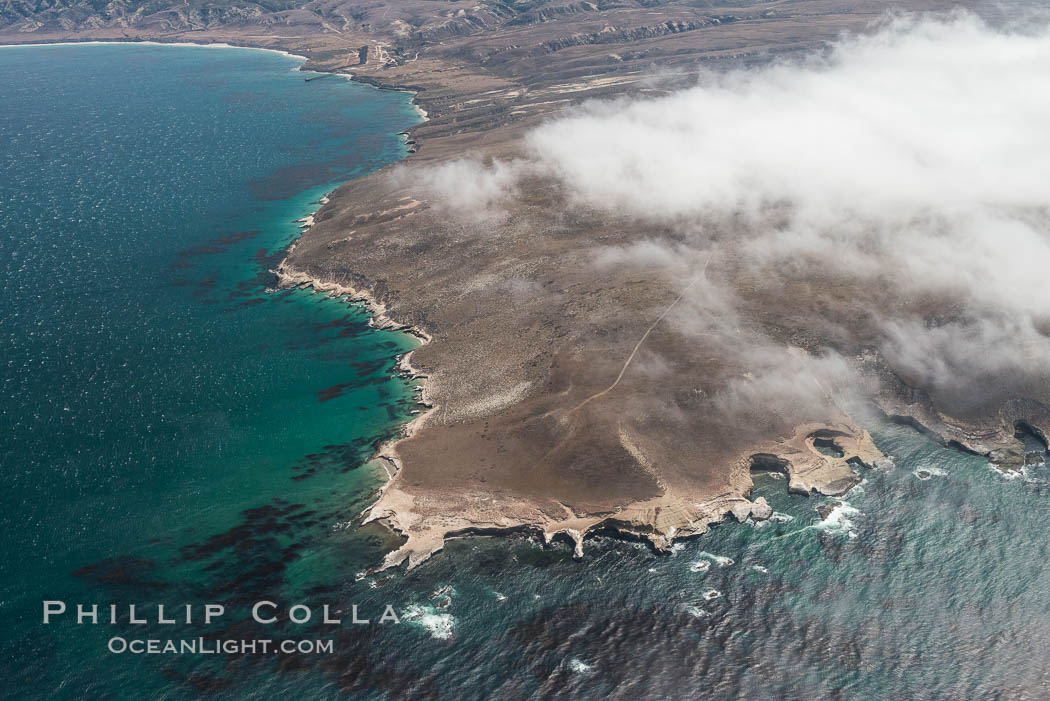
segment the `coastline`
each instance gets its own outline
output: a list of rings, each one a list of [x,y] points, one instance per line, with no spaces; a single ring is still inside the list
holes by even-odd
[[[368,290],[329,281],[322,281],[294,268],[287,260],[295,245],[294,241],[286,250],[285,257],[274,271],[277,276],[279,289],[310,288],[316,294],[326,294],[331,298],[344,298],[348,304],[360,304],[369,311],[375,330],[402,332],[419,339],[420,346],[402,355],[397,365],[398,371],[419,382],[420,392],[416,402],[426,409],[401,424],[400,435],[382,444],[369,459],[380,460],[387,475],[386,481],[381,484],[374,499],[358,516],[365,516],[362,525],[375,521],[382,521],[391,532],[408,538],[407,528],[403,527],[397,519],[397,514],[378,510],[401,476],[403,467],[397,448],[400,443],[413,437],[441,407],[430,397],[426,374],[412,364],[412,354],[431,342],[433,338],[422,328],[397,322],[388,315],[386,307]],[[401,552],[400,548],[386,553],[382,563],[369,569],[370,574],[399,564],[401,560],[394,562],[396,555]],[[427,557],[441,549],[445,543],[442,535],[442,543],[428,552]],[[410,563],[410,569],[423,561]],[[521,531],[520,526],[507,531]],[[582,549],[582,538],[576,547]]]
[[[400,331],[419,339],[422,347],[432,341],[431,337],[424,329],[397,322],[388,315],[386,308],[370,291],[336,283],[317,280],[293,268],[288,260],[303,235],[314,225],[315,219],[331,201],[330,195],[349,180],[337,183],[317,202],[317,206],[293,222],[298,225],[295,237],[283,250],[283,259],[272,272],[277,276],[277,288],[312,288],[315,293],[323,293],[332,298],[345,297],[348,304],[360,304],[370,313],[372,325],[379,331]],[[261,51],[278,54],[301,62],[295,70],[322,74],[329,73],[354,80],[353,73],[310,69],[302,70],[310,57],[285,50],[247,45],[237,45],[226,42],[170,42],[151,40],[130,39],[124,40],[48,41],[13,44],[0,44],[0,48],[101,45],[141,45]],[[381,486],[377,497],[364,513],[371,511],[380,501],[383,495],[400,474],[403,465],[395,447],[402,441],[412,437],[440,406],[429,397],[427,383],[421,382],[421,391],[418,401],[428,409],[414,416],[406,416],[401,426],[401,436],[385,443],[368,459],[382,460],[388,478]],[[415,101],[419,91],[391,86],[378,86],[368,81],[354,81],[377,90],[393,90],[410,94],[411,105],[420,117],[420,124],[429,120],[428,113]],[[409,374],[412,379],[424,380],[427,376],[412,365],[411,356],[418,348],[403,355],[396,366],[399,371]],[[399,132],[407,142],[411,140],[409,134],[418,124]],[[390,165],[402,162],[416,151],[411,150]],[[385,468],[387,463],[394,468],[393,474]],[[368,517],[366,523],[377,518]]]
[[[306,62],[310,60],[308,57],[292,53],[284,50],[242,45],[235,45],[223,42],[210,42],[206,43],[188,42],[167,42],[151,40],[128,39],[130,40],[101,40],[41,42],[29,42],[21,44],[0,44],[0,49],[5,48],[52,46],[112,45],[142,44],[147,45],[237,49],[264,51],[275,53]]]
[[[13,166],[6,179],[13,322],[7,453],[17,459],[6,501],[12,529],[33,537],[12,540],[3,582],[10,594],[10,684],[32,698],[96,695],[274,697],[502,698],[893,698],[1041,697],[1050,686],[1033,650],[1050,637],[1044,618],[1050,570],[1042,561],[1041,531],[1050,514],[1050,385],[1007,395],[1015,375],[1005,371],[966,396],[975,409],[963,412],[864,334],[863,318],[844,314],[880,302],[881,322],[942,312],[953,299],[924,300],[904,284],[893,287],[832,245],[775,259],[777,231],[708,215],[668,225],[590,210],[536,177],[495,203],[502,215],[472,221],[471,180],[543,137],[518,126],[477,134],[436,89],[424,93],[437,125],[418,124],[403,96],[360,91],[279,58],[191,50],[225,45],[181,43],[176,50],[110,48],[3,53],[11,99]],[[109,640],[327,641],[328,649],[284,655],[256,646],[206,655],[114,656]],[[979,350],[1041,357],[1019,334]],[[78,610],[118,603],[111,621],[82,626]],[[596,129],[595,165],[623,129]],[[964,265],[944,266],[963,294],[974,293]],[[69,609],[40,627],[41,598]],[[100,239],[76,221],[96,202]],[[66,344],[51,327],[98,341]],[[226,612],[203,622],[201,602]],[[96,275],[82,261],[114,260]],[[710,278],[692,285],[699,261]],[[57,179],[27,178],[47,167]],[[183,233],[165,235],[165,216]],[[174,627],[163,614],[185,610]]]
[[[11,424],[4,455],[21,455],[7,513],[51,555],[5,571],[4,584],[21,624],[6,631],[5,644],[51,660],[48,678],[36,676],[31,684],[42,689],[52,675],[66,683],[105,661],[105,649],[70,635],[33,630],[30,613],[38,594],[79,590],[168,604],[170,591],[225,591],[232,598],[264,589],[274,598],[297,599],[311,586],[333,583],[328,561],[343,562],[350,572],[378,561],[396,538],[373,527],[340,533],[385,479],[377,462],[364,463],[379,444],[396,435],[414,407],[411,384],[391,372],[401,355],[416,345],[407,336],[373,333],[361,308],[296,290],[266,295],[275,265],[301,230],[297,224],[326,203],[322,194],[361,169],[395,161],[406,152],[395,132],[417,121],[404,96],[360,89],[336,79],[305,88],[291,61],[251,53],[142,48],[82,48],[1,52],[11,99],[8,124],[31,136],[52,128],[62,137],[16,140],[20,166],[4,178],[5,246],[19,253],[5,300],[25,329],[47,328],[54,342],[68,344],[70,365],[33,371],[42,348],[27,341],[6,345],[17,368],[8,389],[14,402],[21,377],[34,391],[23,399],[34,415]],[[68,296],[61,291],[99,268],[95,261],[106,261],[113,280],[132,269],[135,283]],[[99,154],[97,143],[118,132],[123,149],[94,163],[69,154]],[[281,540],[228,537],[232,533],[261,533],[259,519],[272,519]],[[261,100],[225,116],[232,97],[248,89]],[[115,685],[133,690],[158,669],[153,665]],[[42,210],[57,229],[35,246]],[[53,656],[60,636],[64,658],[79,655],[81,666],[59,664]],[[208,118],[198,139],[199,115],[225,115],[214,135]],[[119,592],[90,573],[117,570]],[[34,191],[57,193],[44,209],[31,206]],[[145,578],[120,572],[125,562],[143,562]],[[41,293],[56,300],[41,317],[33,317]],[[188,154],[209,158],[185,158],[186,167],[173,171],[169,163]],[[34,283],[17,272],[50,269]],[[92,224],[81,219],[84,203],[94,207]],[[93,369],[90,381],[80,370],[85,357]],[[304,169],[284,178],[279,168]],[[202,68],[212,80],[198,86]],[[342,123],[317,122],[318,113]],[[318,166],[341,157],[338,168]],[[172,144],[157,135],[177,134]],[[161,679],[176,694],[178,683]]]
[[[369,575],[406,563],[410,571],[443,549],[448,540],[479,535],[499,536],[526,533],[548,545],[561,535],[573,542],[575,559],[583,558],[585,538],[609,533],[624,540],[646,542],[656,553],[669,553],[676,542],[699,537],[731,516],[737,523],[765,521],[773,515],[765,499],[750,500],[751,483],[737,494],[727,493],[693,504],[688,496],[670,493],[600,516],[580,516],[564,505],[567,519],[540,519],[504,524],[492,522],[478,523],[465,516],[449,518],[440,532],[413,534],[412,497],[398,488],[403,466],[396,447],[416,434],[441,407],[430,394],[428,383],[422,381],[419,402],[428,408],[402,425],[402,435],[382,445],[372,458],[384,460],[395,467],[373,503],[363,510],[364,524],[379,520],[392,531],[408,539],[404,546],[387,554],[382,563],[368,570]],[[875,446],[866,430],[854,425],[830,425],[817,424],[799,426],[791,439],[757,448],[752,455],[739,457],[746,471],[767,470],[782,473],[787,480],[787,492],[802,495],[845,496],[862,478],[850,467],[856,463],[873,470],[885,457]],[[414,379],[426,380],[427,375],[411,364],[411,355],[434,340],[424,329],[398,322],[370,290],[310,276],[289,261],[297,240],[288,247],[285,258],[275,270],[281,289],[308,288],[334,298],[345,297],[348,303],[365,305],[379,329],[406,332],[422,340],[421,345],[402,356],[399,366]],[[814,443],[830,439],[844,454],[835,460],[821,454]],[[650,514],[666,513],[655,522]],[[759,461],[758,456],[772,458],[770,462]]]
[[[503,494],[487,485],[465,482],[459,494],[453,494],[435,478],[431,486],[438,485],[430,494],[416,484],[416,497],[401,488],[406,462],[430,473],[429,455],[417,445],[411,462],[402,457],[407,443],[432,432],[420,430],[434,419],[440,393],[443,406],[454,416],[463,405],[477,401],[477,393],[464,397],[448,392],[451,381],[470,381],[454,360],[455,354],[463,354],[462,333],[456,338],[457,327],[447,318],[438,318],[436,328],[441,328],[442,351],[427,342],[406,355],[404,367],[418,374],[410,356],[421,350],[428,360],[423,365],[451,380],[439,386],[429,381],[423,384],[423,398],[431,408],[405,423],[404,435],[383,446],[377,454],[395,467],[396,471],[382,488],[379,499],[370,507],[367,520],[383,520],[393,530],[407,536],[411,542],[388,557],[383,566],[390,567],[408,559],[410,569],[443,547],[444,538],[475,532],[510,532],[524,528],[538,528],[545,536],[563,533],[576,543],[578,553],[582,553],[582,541],[586,534],[607,525],[622,533],[639,536],[652,543],[657,550],[666,549],[675,539],[704,532],[711,520],[721,520],[733,512],[732,503],[723,500],[729,494],[736,503],[744,501],[750,485],[748,461],[760,454],[785,459],[774,443],[764,440],[754,442],[741,454],[739,436],[735,443],[727,440],[709,453],[702,449],[710,446],[691,445],[682,455],[702,455],[705,463],[698,468],[701,473],[714,474],[721,482],[717,490],[693,492],[686,488],[678,497],[671,492],[656,498],[627,484],[616,497],[620,500],[582,499],[578,502],[561,497],[552,490],[550,494],[521,496],[511,491]],[[423,255],[412,261],[419,270],[407,271],[408,262],[379,258],[369,259],[367,249],[378,241],[393,242],[403,247],[418,243],[419,230],[444,232],[454,228],[451,223],[423,212],[415,219],[414,234],[398,228],[395,220],[376,216],[373,223],[368,223],[370,215],[364,215],[366,232],[358,232],[353,242],[341,242],[342,257],[320,246],[332,230],[345,232],[357,227],[349,224],[387,193],[374,186],[376,178],[366,176],[344,183],[345,192],[310,215],[320,226],[301,229],[299,238],[285,250],[283,259],[278,268],[278,278],[287,286],[310,286],[316,291],[348,296],[350,300],[364,302],[382,328],[407,330],[422,339],[431,339],[427,331],[397,323],[398,318],[420,319],[420,311],[434,301],[417,285],[414,290],[409,277],[426,278],[430,256]],[[616,431],[587,433],[592,427],[581,420],[573,429],[573,437],[566,439],[563,434],[541,435],[541,441],[551,438],[567,448],[551,468],[552,473],[570,471],[577,467],[573,462],[595,447],[620,449],[630,457],[632,474],[642,480],[650,480],[666,492],[667,475],[652,467],[652,454],[668,463],[667,448],[644,442],[644,432]],[[439,127],[428,125],[427,138],[436,134],[427,151],[427,159],[439,162],[460,156],[463,151],[459,134],[472,128],[485,139],[476,151],[486,155],[506,156],[522,133],[525,122],[504,130],[498,116],[462,130],[456,122],[458,114],[446,109]],[[328,276],[334,265],[338,271],[370,270],[380,279],[376,288],[357,288],[332,281]],[[1000,429],[962,430],[960,438],[945,438],[946,442],[965,446],[973,442],[970,437],[993,436],[995,444],[1008,447],[1009,437]],[[400,80],[405,87],[397,87],[397,76],[381,81],[370,77],[359,80],[375,87],[413,92],[412,103],[423,116],[427,114],[415,101],[416,90],[409,81]],[[505,310],[506,323],[488,325],[487,337],[507,337],[508,329],[528,329],[529,323],[512,323],[514,310]],[[633,312],[661,302],[663,290],[656,286],[641,293]],[[608,359],[596,354],[593,369],[579,373],[582,386],[603,369],[601,362]],[[796,470],[810,488],[822,491],[815,480],[819,475],[808,469]],[[552,325],[570,316],[562,310],[554,310],[547,316],[532,316]],[[385,278],[398,280],[399,298],[385,298]],[[521,346],[546,351],[547,339],[523,338]],[[601,228],[595,233],[614,245],[623,232],[612,233]],[[614,318],[614,323],[629,329],[638,322],[634,317]],[[484,388],[491,396],[499,394],[505,382],[501,379]],[[509,435],[513,430],[512,417],[497,425],[497,431]],[[475,271],[465,271],[451,282],[457,285],[470,281]],[[434,432],[454,436],[443,416]],[[517,265],[530,259],[518,256],[520,251],[507,251],[505,260],[514,260]],[[796,440],[791,431],[807,421],[780,432],[781,441]],[[300,255],[304,235],[317,253]],[[547,416],[559,412],[554,400],[545,408]],[[504,456],[507,469],[526,468],[530,465],[516,465]],[[397,203],[389,207],[377,207],[377,214],[396,210]],[[443,447],[440,440],[430,440],[422,445]],[[532,91],[532,100],[542,100],[542,91]],[[419,501],[428,501],[428,513],[420,510]],[[785,469],[794,483],[793,462]],[[610,320],[599,316],[591,320],[600,325]],[[226,44],[234,48],[274,49]],[[480,259],[477,273],[483,273],[485,260]],[[672,471],[672,478],[682,481],[683,475]],[[555,289],[567,287],[564,276]],[[903,407],[894,414],[908,414],[908,407]],[[420,482],[420,472],[413,472],[413,481]],[[462,102],[469,93],[452,96]],[[357,187],[367,180],[372,189]],[[323,210],[333,217],[314,216]],[[595,289],[590,293],[597,298],[603,291]],[[552,517],[551,512],[560,508],[564,512]],[[324,260],[323,264],[315,268],[310,263]],[[138,40],[133,40],[102,43],[134,43]],[[580,352],[596,350],[580,346]],[[319,71],[344,75],[336,70]],[[151,42],[167,46],[173,42]],[[536,477],[538,483],[549,475]],[[586,229],[581,229],[581,238],[585,238]],[[606,411],[612,414],[617,409],[610,407]],[[594,95],[583,88],[581,94]],[[470,256],[457,250],[455,255]],[[417,219],[422,219],[425,225],[420,227]],[[602,380],[601,388],[607,386],[607,380]],[[697,509],[698,500],[705,508]],[[324,271],[320,276],[312,270]],[[822,458],[815,458],[819,467]]]
[[[667,551],[675,541],[706,533],[710,525],[731,515],[740,520],[764,509],[749,502],[751,467],[786,473],[790,492],[841,496],[860,480],[849,466],[853,459],[871,468],[883,459],[867,432],[848,416],[808,418],[756,437],[746,425],[732,427],[738,434],[725,437],[725,423],[713,440],[686,453],[717,475],[717,484],[696,485],[695,473],[675,473],[652,463],[673,458],[665,452],[671,443],[655,444],[640,431],[620,425],[619,401],[605,402],[613,440],[629,458],[633,469],[660,486],[660,496],[643,493],[618,500],[579,502],[562,497],[543,473],[519,491],[493,489],[482,480],[472,480],[484,458],[500,460],[499,468],[518,473],[536,468],[535,445],[564,445],[572,457],[551,466],[552,482],[588,460],[588,452],[598,440],[592,416],[566,431],[564,420],[551,421],[552,435],[515,437],[515,431],[535,431],[536,417],[566,417],[565,407],[575,406],[592,391],[581,386],[575,400],[563,390],[537,399],[525,396],[520,414],[502,405],[479,420],[461,417],[464,407],[513,385],[532,365],[529,357],[510,356],[515,365],[504,372],[507,353],[494,356],[485,351],[499,377],[466,396],[459,388],[483,368],[461,362],[480,351],[478,342],[517,334],[518,346],[533,348],[550,341],[521,338],[529,329],[570,319],[574,315],[548,303],[522,321],[520,308],[472,303],[480,316],[466,318],[458,306],[441,316],[442,295],[454,288],[433,283],[447,273],[448,260],[472,260],[478,263],[453,279],[470,290],[472,279],[491,280],[495,273],[484,267],[479,240],[465,236],[448,221],[447,211],[429,203],[427,195],[410,185],[393,187],[381,173],[352,181],[342,189],[337,203],[282,262],[286,284],[344,293],[367,302],[389,323],[433,318],[442,343],[421,345],[410,366],[423,365],[434,377],[425,384],[427,402],[444,407],[440,415],[431,410],[410,423],[407,433],[384,449],[398,469],[367,513],[367,521],[379,520],[409,540],[388,555],[378,570],[407,563],[410,570],[443,548],[447,539],[476,534],[533,533],[548,542],[556,536],[568,536],[580,556],[586,536],[607,529],[627,538],[645,540],[657,551]],[[611,354],[606,347],[596,352],[581,378],[604,390],[621,369],[622,361],[657,312],[624,320],[617,304],[612,323],[632,323],[638,335],[624,337],[622,350]],[[960,444],[1000,462],[1015,447],[1012,431],[994,415],[986,426],[961,429],[943,442]],[[446,248],[444,261],[431,255],[408,259],[396,251],[432,245],[430,239],[449,230],[466,242],[462,248]],[[513,447],[494,453],[463,453],[465,440],[484,447],[486,439],[466,432],[472,424],[499,436],[499,444]],[[640,307],[649,310],[679,294],[678,288],[646,290]],[[831,440],[844,455],[835,459],[821,453],[814,442]],[[345,281],[355,271],[369,271],[359,284],[347,285],[332,280],[333,270]],[[449,466],[464,465],[462,486],[450,487]],[[391,216],[408,197],[423,204]],[[895,395],[917,397],[916,392],[888,389],[883,406]],[[919,411],[912,399],[889,414]],[[456,335],[468,322],[484,326],[484,338],[475,329]],[[515,240],[511,232],[497,229],[496,240]],[[1027,420],[1038,428],[1048,424],[1027,413]],[[435,143],[427,152],[439,152],[445,143]],[[541,221],[546,212],[527,211]],[[616,243],[609,229],[598,230]],[[501,267],[508,255],[493,259]]]
[[[306,69],[302,67],[311,61],[312,57],[283,49],[241,44],[233,44],[225,41],[205,42],[174,41],[170,42],[153,39],[90,39],[82,41],[69,40],[53,41],[40,41],[20,43],[0,43],[0,49],[26,47],[58,46],[109,45],[122,45],[135,44],[159,46],[189,47],[250,50],[270,52],[301,61],[298,71],[341,76],[349,80],[378,89],[394,90],[411,94],[410,103],[419,115],[422,123],[429,120],[429,114],[417,101],[419,91],[407,87],[391,86],[379,86],[369,81],[357,80],[354,74],[349,71],[326,70],[316,67]]]
[[[312,289],[314,294],[324,294],[333,299],[344,298],[347,304],[360,305],[370,313],[373,327],[379,331],[403,332],[420,340],[420,346],[402,355],[397,365],[398,370],[416,380],[425,380],[427,375],[411,363],[412,354],[432,341],[432,337],[422,328],[397,322],[388,315],[385,305],[376,299],[370,291],[343,284],[316,279],[297,269],[288,262],[288,256],[296,245],[294,241],[285,251],[285,257],[272,272],[278,277],[278,289]],[[428,408],[402,424],[403,436],[381,446],[372,457],[387,460],[395,466],[395,478],[402,467],[396,453],[397,443],[413,436],[439,407],[429,396],[426,382],[420,382],[421,392],[418,402]]]

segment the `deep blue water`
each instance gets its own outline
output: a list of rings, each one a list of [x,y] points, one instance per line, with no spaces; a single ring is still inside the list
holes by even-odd
[[[1050,469],[1038,464],[1009,479],[980,458],[946,449],[911,429],[873,421],[869,428],[892,464],[864,472],[864,481],[823,519],[815,509],[838,500],[789,496],[776,475],[756,475],[756,489],[778,512],[765,524],[723,524],[659,557],[642,544],[588,538],[584,560],[573,560],[567,542],[547,547],[524,537],[459,539],[415,571],[360,575],[397,542],[385,530],[356,522],[384,473],[365,459],[414,407],[411,385],[393,375],[395,357],[413,346],[410,337],[370,329],[363,311],[305,291],[266,294],[270,268],[314,202],[336,183],[393,161],[404,152],[396,133],[417,119],[405,96],[328,78],[305,83],[293,59],[254,51],[137,46],[0,48],[0,256],[5,282],[0,298],[2,517],[0,695],[22,698],[481,699],[1041,699],[1050,697],[1044,651],[1050,643]],[[142,605],[225,602],[231,612],[214,626],[146,624],[76,625],[68,616],[47,627],[40,622],[42,599]],[[320,655],[114,655],[105,651],[110,637],[192,638],[204,632],[225,638],[333,640],[334,652]],[[310,604],[316,615],[307,625],[247,623],[245,607],[261,599]],[[325,603],[345,613],[356,603],[370,625],[325,626],[316,620]],[[387,603],[400,614],[401,624],[373,623]]]

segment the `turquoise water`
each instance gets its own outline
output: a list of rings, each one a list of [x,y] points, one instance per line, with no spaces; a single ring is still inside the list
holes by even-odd
[[[417,119],[405,97],[330,78],[306,83],[287,57],[252,51],[137,46],[0,48],[0,255],[4,276],[0,337],[3,361],[0,450],[7,487],[0,496],[3,537],[0,594],[3,695],[19,698],[314,699],[739,699],[1038,699],[1050,696],[1042,652],[1050,642],[1049,468],[1038,464],[1008,479],[980,458],[947,449],[909,428],[870,420],[873,437],[893,463],[863,472],[864,481],[823,518],[816,509],[840,500],[789,495],[776,475],[756,474],[755,496],[766,496],[778,514],[765,524],[724,524],[660,557],[643,545],[609,538],[588,539],[582,562],[564,541],[547,548],[525,537],[459,539],[415,571],[360,575],[397,542],[382,529],[356,522],[384,473],[366,458],[414,407],[411,385],[392,375],[395,358],[414,344],[407,336],[371,330],[361,310],[302,291],[266,294],[270,268],[315,200],[335,183],[394,160],[404,152],[396,133]],[[42,599],[129,605],[226,603],[231,613],[213,626],[156,624],[76,625],[67,617],[47,627],[39,622]],[[224,638],[333,640],[332,654],[137,656],[105,652],[110,636],[192,638],[203,633]],[[310,623],[261,626],[247,619],[247,606],[260,599],[313,606]],[[344,626],[325,626],[317,621],[324,603],[343,611]],[[401,624],[375,624],[387,603],[401,616]],[[373,624],[347,625],[353,603]]]
[[[419,120],[406,94],[381,91],[333,77],[305,82],[297,59],[266,52],[229,49],[105,45],[0,49],[0,259],[5,284],[0,295],[0,356],[3,360],[0,447],[6,486],[0,497],[4,552],[0,563],[5,679],[29,675],[43,698],[62,679],[70,698],[109,689],[133,697],[135,689],[95,678],[107,660],[91,634],[62,637],[38,627],[40,600],[151,601],[150,590],[177,590],[193,602],[210,588],[221,601],[264,590],[271,596],[328,581],[329,559],[350,567],[373,534],[332,529],[360,513],[382,469],[364,463],[377,442],[394,434],[412,406],[412,387],[392,373],[396,356],[415,346],[409,336],[370,329],[364,311],[305,291],[265,293],[281,251],[298,233],[297,223],[333,185],[392,162],[406,152],[399,132]],[[245,515],[246,509],[289,510],[284,521],[251,547],[190,556],[187,549],[270,514]]]

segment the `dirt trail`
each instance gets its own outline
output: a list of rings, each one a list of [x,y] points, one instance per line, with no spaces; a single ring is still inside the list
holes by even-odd
[[[647,329],[634,347],[615,380],[609,387],[588,397],[567,412],[565,416],[569,416],[589,402],[610,392],[620,383],[636,354],[654,329],[681,300],[685,295],[705,274],[710,258],[708,258],[700,272],[692,278],[677,297]]]

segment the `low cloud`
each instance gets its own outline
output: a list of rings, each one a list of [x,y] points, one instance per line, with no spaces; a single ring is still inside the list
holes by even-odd
[[[694,265],[699,255],[696,250],[684,244],[647,239],[625,246],[605,246],[595,250],[594,265],[600,269],[613,268],[664,268],[683,274],[688,273]]]
[[[458,159],[441,165],[423,169],[414,174],[415,183],[432,202],[448,209],[450,214],[469,220],[484,221],[501,217],[504,213],[502,204],[517,193],[517,182],[524,169],[523,164],[496,160],[488,163],[475,159]],[[404,170],[395,174],[395,178],[405,178]]]
[[[863,343],[873,344],[903,373],[932,389],[974,393],[996,378],[1027,376],[1050,367],[1050,275],[1050,90],[1050,33],[1046,24],[996,31],[967,13],[948,16],[894,18],[869,35],[845,38],[811,57],[755,69],[705,76],[696,87],[654,100],[589,103],[529,133],[526,161],[485,166],[458,161],[428,175],[428,184],[454,207],[477,212],[511,198],[520,179],[537,175],[559,185],[571,204],[694,234],[684,243],[650,236],[634,244],[595,250],[594,265],[659,267],[686,282],[709,257],[731,260],[754,278],[789,289],[800,280],[842,278],[856,284],[850,303],[866,321]],[[791,400],[818,403],[859,379],[832,349],[810,348],[800,355],[746,327],[732,280],[711,276],[722,283],[708,282],[669,319],[683,334],[746,335],[752,374],[730,384],[721,400],[729,407]],[[742,223],[731,235],[703,236],[711,221]]]
[[[952,406],[964,410],[980,403],[982,396],[974,392],[978,386],[981,393],[1003,396],[1023,394],[1028,383],[1037,382],[1050,366],[1050,339],[1033,327],[1028,318],[1003,316],[998,318],[980,318],[934,325],[916,320],[888,320],[883,327],[885,338],[882,352],[898,370],[905,380],[917,385],[937,388]]]
[[[829,411],[844,415],[857,414],[857,400],[864,395],[862,389],[870,389],[850,363],[833,351],[826,351],[816,356],[797,348],[764,345],[746,350],[743,358],[752,369],[742,376],[731,380],[713,399],[721,414],[731,420],[739,421],[741,417],[756,413],[809,418],[813,420],[830,418]]]
[[[825,55],[755,70],[707,77],[700,86],[660,99],[627,103],[592,103],[531,133],[528,142],[536,161],[563,181],[580,201],[594,207],[623,210],[654,219],[729,210],[759,211],[779,203],[789,203],[798,216],[814,223],[830,223],[845,217],[902,219],[934,209],[946,213],[968,211],[976,205],[1004,208],[1044,204],[1050,167],[1050,95],[1035,88],[1050,80],[1050,37],[1046,34],[1004,34],[987,29],[974,17],[960,16],[947,21],[897,19],[875,35],[843,40]]]

